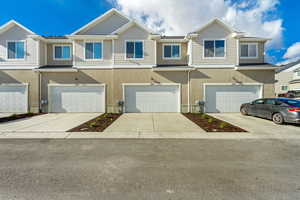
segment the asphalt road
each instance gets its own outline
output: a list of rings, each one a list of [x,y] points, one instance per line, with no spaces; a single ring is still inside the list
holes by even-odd
[[[195,200],[201,199],[208,200],[284,200],[288,199],[293,200],[300,199],[300,140],[191,140],[0,140],[0,199],[7,200],[87,200],[91,199],[110,200]]]

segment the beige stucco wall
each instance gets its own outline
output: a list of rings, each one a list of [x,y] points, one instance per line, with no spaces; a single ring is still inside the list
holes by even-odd
[[[38,65],[37,60],[37,41],[34,40],[28,37],[29,33],[18,26],[15,25],[10,29],[0,35],[0,66],[7,65],[17,65],[34,66]],[[25,50],[26,54],[25,59],[21,60],[11,60],[7,59],[7,41],[9,40],[24,40],[25,42]]]
[[[98,42],[102,42],[103,48],[102,46],[103,54],[103,59],[101,60],[85,60],[85,42],[82,40],[76,40],[75,43],[75,65],[78,66],[107,66],[112,65],[113,60],[112,59],[112,40],[108,40],[100,41]],[[94,41],[92,42],[96,42],[98,41]]]
[[[263,83],[263,96],[267,98],[268,97],[274,97],[274,71],[268,70],[253,70],[239,71],[228,69],[202,69],[191,72],[190,76],[191,78],[191,104],[198,100],[204,100],[204,88],[203,84],[206,83]]]
[[[72,62],[73,49],[72,51],[73,46],[72,48],[72,43],[55,43],[53,44],[47,44],[47,65],[72,65],[73,61]],[[71,47],[70,54],[71,52],[71,59],[69,60],[54,60],[54,50],[53,50],[55,45],[70,45]]]
[[[114,41],[114,50],[115,64],[118,65],[154,65],[155,63],[155,41],[149,39],[149,35],[146,31],[142,29],[137,26],[133,26],[126,31],[121,34],[120,35],[118,39]],[[125,49],[126,41],[127,40],[143,40],[144,42],[144,58],[142,59],[125,59],[126,55]]]
[[[241,44],[248,43],[257,43],[258,47],[258,57],[253,59],[251,58],[241,58],[240,55],[241,52],[239,52],[239,63],[243,64],[250,63],[264,63],[264,42],[240,42],[240,47],[241,46]],[[238,48],[240,49],[242,48]]]
[[[275,93],[278,94],[284,93],[288,92],[286,91],[281,90],[281,86],[289,86],[289,82],[293,79],[293,72],[281,72],[276,74],[275,75]]]
[[[181,104],[182,112],[188,112],[188,79],[187,72],[154,72],[150,69],[114,69],[112,70],[80,70],[79,72],[65,73],[42,73],[42,99],[47,100],[48,86],[49,83],[69,84],[95,84],[104,83],[107,85],[106,89],[107,112],[115,112],[118,110],[117,101],[123,99],[123,88],[122,84],[131,83],[155,84],[166,83],[174,83],[181,84]],[[206,83],[259,83],[263,84],[263,93],[264,97],[274,97],[274,72],[261,70],[237,71],[229,69],[203,69],[191,72],[190,77],[191,77],[190,94],[190,104],[194,105],[196,100],[203,100],[204,96],[203,84]]]
[[[160,65],[187,65],[188,63],[188,54],[187,56],[188,43],[186,42],[182,43],[170,42],[158,42],[157,45],[157,64]],[[181,46],[181,58],[179,59],[164,59],[163,56],[163,45],[165,44],[180,44]]]
[[[294,84],[290,84],[289,87],[290,90],[300,90],[300,83],[292,83]]]
[[[38,112],[39,110],[39,86],[38,81],[39,83],[39,77],[38,73],[34,72],[31,70],[1,70],[0,73],[0,84],[13,84],[28,83],[29,85],[29,92],[28,90],[29,99],[28,104],[29,102],[29,111],[32,112]]]
[[[196,38],[192,39],[192,63],[193,65],[218,64],[223,65],[221,64],[232,65],[237,63],[237,43],[236,39],[233,38],[231,32],[230,32],[218,23],[214,23],[210,25],[210,26],[198,33],[200,35]],[[223,58],[204,58],[204,48],[203,43],[204,45],[204,40],[208,40],[206,39],[225,39],[226,41],[226,56],[223,60]]]

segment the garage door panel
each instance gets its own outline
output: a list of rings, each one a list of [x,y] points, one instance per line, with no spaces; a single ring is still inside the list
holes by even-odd
[[[23,113],[29,112],[28,111],[28,87],[25,85],[20,85],[18,86],[0,86],[0,112]]]
[[[205,102],[206,100],[205,108],[206,112],[218,113],[219,112],[239,112],[241,104],[250,102],[260,97],[261,86],[257,85],[253,85],[233,86],[215,85],[213,86],[206,86],[206,97]]]
[[[135,113],[144,112],[179,112],[179,94],[179,86],[125,86],[125,112],[131,112]]]
[[[88,86],[51,86],[50,89],[50,112],[105,112],[105,91],[103,86],[96,87]]]

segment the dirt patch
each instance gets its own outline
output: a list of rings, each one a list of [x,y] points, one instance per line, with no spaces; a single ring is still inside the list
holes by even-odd
[[[12,114],[11,116],[0,118],[0,123],[3,123],[16,120],[28,118],[44,114],[46,113],[25,113],[23,114]]]
[[[89,121],[84,123],[79,126],[72,129],[66,132],[102,132],[108,127],[123,114],[119,114],[105,113],[107,114],[103,114]]]
[[[189,113],[182,114],[207,132],[248,132],[244,130],[227,122],[217,119],[209,115],[205,114]]]

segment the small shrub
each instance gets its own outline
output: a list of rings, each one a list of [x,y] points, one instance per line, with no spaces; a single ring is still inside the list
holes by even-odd
[[[213,118],[209,118],[208,121],[208,123],[212,123],[214,121]]]
[[[201,114],[201,119],[205,119],[206,118],[206,114]]]
[[[97,127],[97,123],[95,122],[93,122],[89,124],[90,128],[94,128]]]
[[[221,122],[223,123],[220,123],[219,127],[222,129],[225,128],[228,124],[225,122]]]
[[[11,116],[12,118],[16,118],[17,116],[17,114],[12,114]]]

